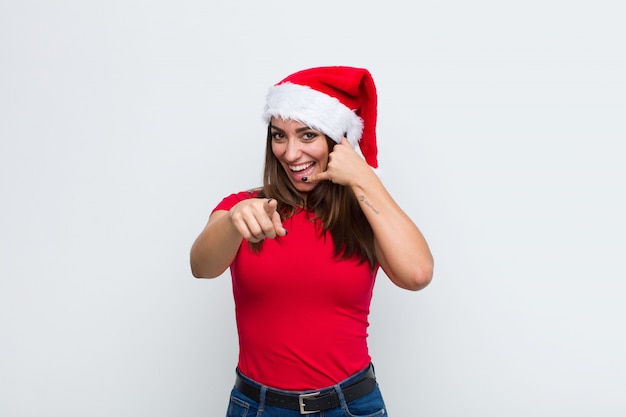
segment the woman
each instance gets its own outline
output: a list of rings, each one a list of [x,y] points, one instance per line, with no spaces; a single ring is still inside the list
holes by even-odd
[[[268,128],[263,188],[227,196],[213,211],[206,226],[192,246],[191,266],[194,277],[216,278],[230,266],[234,293],[239,340],[239,361],[227,416],[298,416],[304,414],[319,416],[380,416],[387,413],[376,381],[367,346],[368,315],[374,282],[379,266],[398,287],[417,291],[427,286],[432,277],[433,261],[428,245],[418,228],[394,201],[377,176],[376,113],[377,102],[376,89],[370,73],[366,69],[347,67],[321,67],[303,70],[289,76],[271,88],[267,97],[264,115]]]

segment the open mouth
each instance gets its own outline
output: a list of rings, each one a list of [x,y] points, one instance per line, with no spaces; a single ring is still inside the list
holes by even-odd
[[[293,177],[297,179],[311,175],[313,173],[315,162],[306,163],[297,165],[288,165],[289,169],[291,172]]]
[[[293,172],[296,173],[300,173],[306,170],[311,167],[316,163],[313,162],[311,162],[309,163],[297,165],[289,165],[289,169]]]

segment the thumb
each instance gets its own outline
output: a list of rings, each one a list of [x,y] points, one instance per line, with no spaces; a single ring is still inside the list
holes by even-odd
[[[323,172],[309,176],[307,179],[307,182],[317,182],[330,179],[330,175],[327,171],[323,171]]]

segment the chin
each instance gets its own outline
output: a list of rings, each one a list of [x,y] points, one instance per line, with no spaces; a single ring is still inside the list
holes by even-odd
[[[298,191],[304,193],[311,191],[315,188],[317,184],[312,184],[304,182],[300,182],[298,183],[294,182],[293,184]]]

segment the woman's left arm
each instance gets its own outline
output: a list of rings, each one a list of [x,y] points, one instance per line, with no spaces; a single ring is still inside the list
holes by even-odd
[[[425,238],[417,226],[392,198],[376,174],[370,169],[370,175],[359,178],[352,187],[362,209],[372,228],[374,235],[377,259],[386,275],[398,286],[405,289],[415,291],[423,289],[430,283],[433,273],[433,258]]]
[[[378,261],[386,275],[399,287],[414,291],[421,290],[430,283],[433,273],[433,258],[427,243],[420,230],[394,200],[373,170],[344,139],[341,144],[336,145],[330,155],[327,170],[309,179],[313,181],[327,180],[350,187],[355,194],[361,207],[373,230]]]

